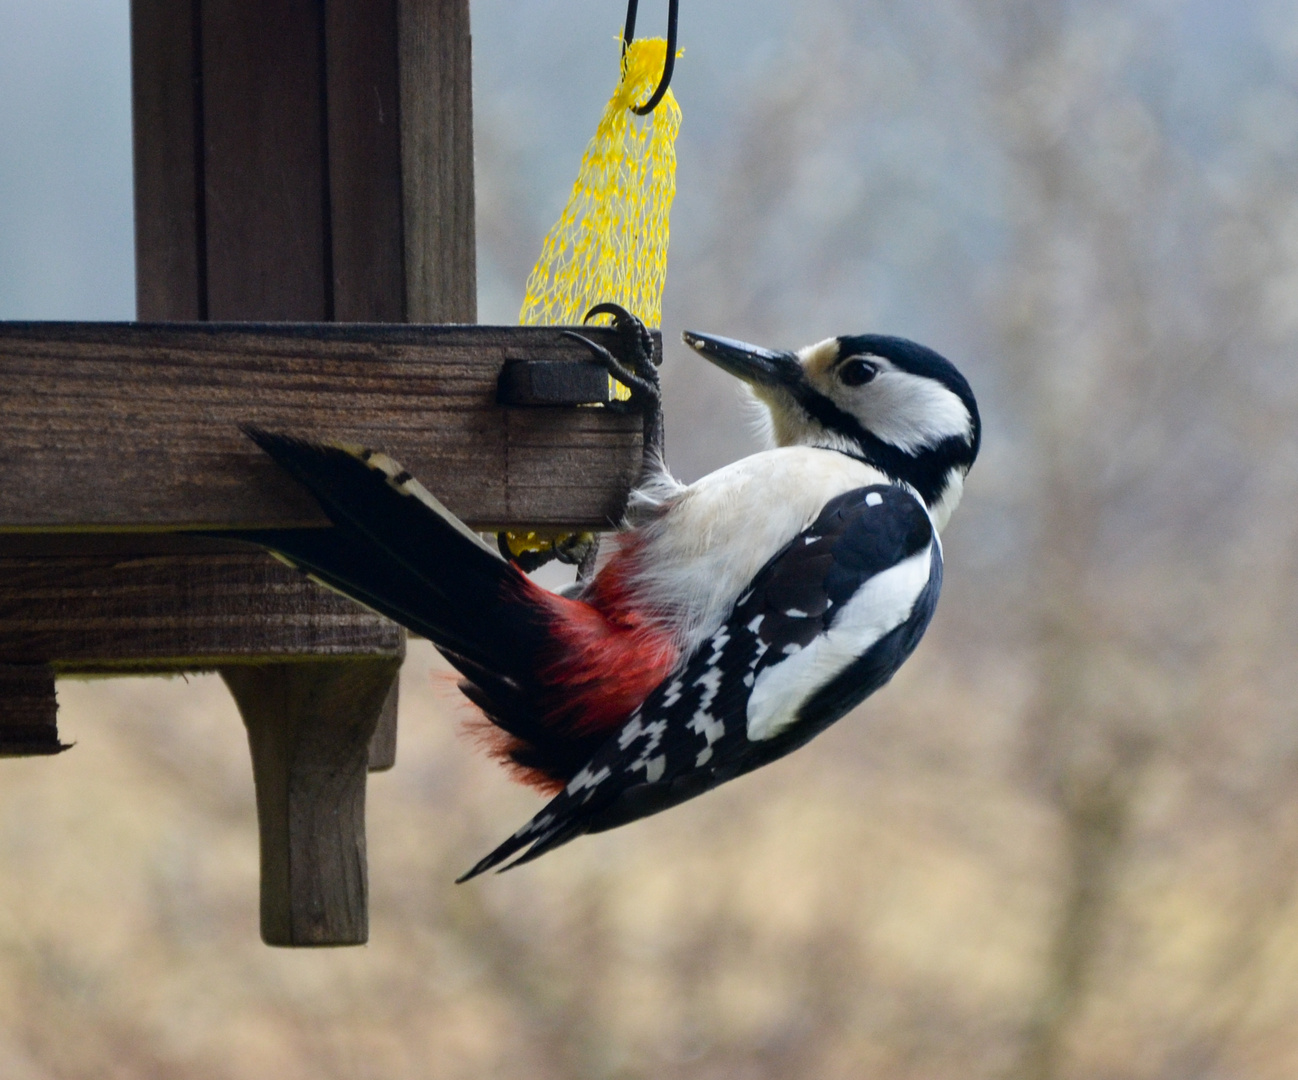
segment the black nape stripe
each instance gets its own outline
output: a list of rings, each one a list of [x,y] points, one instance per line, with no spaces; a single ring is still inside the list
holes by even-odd
[[[943,496],[952,468],[969,464],[972,459],[969,445],[956,435],[916,454],[912,454],[882,440],[864,428],[855,417],[839,408],[833,401],[804,382],[789,386],[790,392],[809,417],[827,430],[855,442],[861,451],[860,459],[880,469],[888,476],[912,486],[928,506],[932,506]]]

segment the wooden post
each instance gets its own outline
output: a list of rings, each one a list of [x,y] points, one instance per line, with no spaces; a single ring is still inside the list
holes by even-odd
[[[475,322],[469,0],[136,0],[132,7],[135,122],[138,315],[139,319]],[[264,938],[274,944],[339,944],[366,940],[362,765],[387,766],[395,750],[395,664],[370,663],[353,669],[333,662],[222,670],[250,729],[263,848],[262,918]],[[264,575],[264,556],[230,568],[234,588],[250,575]],[[324,759],[345,784],[301,782]],[[349,833],[350,839],[311,837],[322,821]],[[318,842],[343,857],[302,855]],[[349,693],[327,708],[327,688],[341,686]],[[357,731],[371,735],[382,720],[373,748],[356,742]],[[290,855],[265,846],[288,843]]]
[[[368,937],[365,832],[365,795],[367,752],[377,719],[397,675],[400,659],[373,659],[224,668],[221,673],[245,718],[253,760],[260,838],[261,878],[261,934],[265,943],[287,947],[363,943]]]

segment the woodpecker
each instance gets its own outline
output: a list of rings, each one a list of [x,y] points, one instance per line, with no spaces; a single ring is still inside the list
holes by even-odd
[[[335,529],[244,534],[317,579],[430,639],[462,676],[461,690],[481,711],[490,752],[522,780],[553,796],[540,812],[458,880],[525,863],[581,835],[610,829],[663,810],[783,756],[804,744],[885,684],[915,648],[934,612],[944,571],[939,533],[957,504],[980,445],[980,419],[973,393],[963,376],[944,357],[907,339],[871,334],[835,337],[793,352],[769,350],[721,337],[686,331],[684,342],[745,383],[764,408],[771,446],[685,486],[662,463],[658,382],[644,326],[618,306],[599,304],[622,334],[629,365],[572,331],[632,393],[630,405],[645,413],[645,462],[622,527],[594,575],[561,593],[544,590],[449,512],[395,460],[364,448],[316,444],[251,428],[247,433],[316,497]]]

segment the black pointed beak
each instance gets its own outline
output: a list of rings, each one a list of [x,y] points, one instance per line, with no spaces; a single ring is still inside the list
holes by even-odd
[[[802,365],[795,355],[789,352],[777,352],[726,338],[686,331],[681,335],[684,342],[710,361],[729,373],[753,385],[791,387],[802,379]]]

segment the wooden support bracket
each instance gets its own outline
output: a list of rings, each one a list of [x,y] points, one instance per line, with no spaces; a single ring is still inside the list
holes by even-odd
[[[360,945],[368,939],[365,791],[371,737],[398,676],[400,657],[360,661],[317,661],[222,668],[221,675],[234,696],[247,727],[255,780],[261,851],[261,935],[266,944],[281,946]]]

